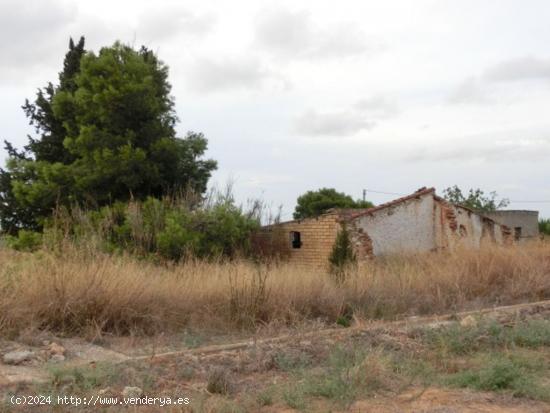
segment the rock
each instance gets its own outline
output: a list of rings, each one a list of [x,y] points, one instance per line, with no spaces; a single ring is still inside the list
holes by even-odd
[[[99,395],[105,395],[110,393],[111,392],[111,388],[110,387],[106,387],[108,388],[100,389],[98,392]]]
[[[34,357],[34,353],[30,351],[24,350],[20,351],[14,351],[6,353],[3,357],[3,361],[5,364],[16,365],[23,363],[23,362],[31,359]]]
[[[478,323],[476,319],[471,315],[469,315],[465,317],[460,321],[460,324],[462,327],[471,328],[477,327]]]
[[[49,360],[50,362],[57,363],[65,361],[65,356],[61,354],[53,354]]]
[[[137,387],[126,386],[121,393],[124,398],[136,398],[141,397],[142,393],[143,395],[143,391],[141,388]]]
[[[62,346],[54,342],[53,342],[49,345],[48,350],[51,355],[65,355],[66,349]]]

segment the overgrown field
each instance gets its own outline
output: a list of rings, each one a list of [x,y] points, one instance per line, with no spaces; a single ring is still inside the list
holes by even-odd
[[[330,324],[349,325],[356,318],[396,318],[404,315],[439,313],[550,298],[550,244],[542,242],[520,247],[499,248],[373,260],[346,274],[343,280],[336,279],[327,271],[300,268],[284,264],[260,264],[247,261],[189,261],[178,264],[160,265],[130,257],[78,252],[69,248],[60,254],[45,251],[22,253],[0,248],[0,335],[13,336],[28,329],[43,329],[66,334],[104,333],[125,334],[152,334],[179,330],[183,327],[227,331],[296,326],[314,321]]]
[[[454,411],[513,412],[548,413],[550,398],[550,322],[548,318],[550,306],[524,307],[523,311],[470,316],[469,321],[448,321],[437,324],[396,325],[379,323],[378,327],[334,330],[332,335],[302,336],[299,332],[283,342],[257,342],[239,350],[228,350],[180,353],[171,357],[150,357],[113,364],[108,362],[78,366],[50,366],[49,377],[45,382],[18,387],[16,394],[41,394],[57,400],[57,396],[69,394],[90,400],[99,394],[109,403],[122,399],[125,386],[137,386],[147,396],[188,397],[190,402],[188,406],[145,406],[138,411],[149,412],[159,411],[201,413],[240,412],[376,412],[380,413]],[[99,411],[98,407],[57,406],[55,411]],[[27,411],[21,405],[19,410],[7,402],[0,402],[0,411]],[[120,405],[104,405],[102,411],[120,411]]]

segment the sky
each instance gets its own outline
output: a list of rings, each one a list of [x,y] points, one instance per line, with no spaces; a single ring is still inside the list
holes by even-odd
[[[207,155],[220,163],[211,183],[222,187],[231,181],[239,202],[260,198],[274,209],[283,205],[283,219],[290,219],[298,196],[306,191],[330,186],[360,199],[365,188],[368,199],[378,204],[397,196],[370,191],[407,194],[423,186],[436,187],[438,193],[455,184],[464,189],[479,188],[512,200],[509,209],[537,209],[544,218],[550,215],[550,2],[543,0],[415,0],[272,1],[252,0],[152,1],[0,0],[0,137],[22,147],[33,132],[21,108],[26,98],[33,99],[38,88],[56,81],[70,37],[86,36],[86,49],[96,51],[119,40],[136,47],[147,45],[168,65],[179,122],[177,129],[181,137],[188,131],[203,132],[210,142]],[[0,164],[4,164],[7,153],[0,151]]]

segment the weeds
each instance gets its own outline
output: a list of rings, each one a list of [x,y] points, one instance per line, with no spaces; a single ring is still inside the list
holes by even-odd
[[[228,370],[224,368],[213,368],[209,373],[207,379],[207,390],[211,393],[224,395],[229,394],[232,389],[232,384],[230,375]]]
[[[438,329],[424,331],[423,336],[425,342],[442,353],[450,353],[459,355],[468,354],[483,350],[496,349],[512,346],[525,347],[529,347],[533,348],[550,345],[550,320],[529,320],[531,321],[517,323],[512,326],[504,326],[496,322],[484,322],[473,328],[463,328],[457,323]]]
[[[347,274],[344,282],[336,283],[329,272],[283,264],[259,264],[241,260],[200,261],[191,259],[183,263],[160,265],[123,255],[115,256],[92,251],[88,255],[68,245],[61,256],[44,250],[29,254],[0,248],[0,333],[13,335],[30,328],[60,332],[71,335],[94,331],[96,335],[107,332],[117,334],[153,334],[159,331],[201,330],[207,324],[212,330],[255,329],[268,325],[298,326],[313,320],[329,324],[350,325],[355,318],[395,318],[403,315],[455,311],[477,305],[507,304],[550,297],[550,245],[542,242],[523,247],[486,249],[479,251],[465,251],[376,260]],[[448,346],[450,352],[459,353],[462,349],[485,346],[488,339],[478,336],[475,330],[458,334],[450,329],[441,346]],[[513,330],[517,336],[513,339],[507,331],[507,339],[521,346],[549,342],[548,325],[542,322],[525,331]],[[489,340],[501,340],[499,331],[489,334]]]
[[[467,370],[462,371],[450,376],[447,380],[448,384],[459,387],[464,387],[486,391],[507,391],[516,397],[525,397],[542,400],[550,400],[550,392],[548,386],[541,385],[537,379],[536,372],[541,369],[540,360],[537,364],[532,361],[519,359],[514,357],[507,356],[501,353],[498,353],[484,358],[482,366],[477,369]]]

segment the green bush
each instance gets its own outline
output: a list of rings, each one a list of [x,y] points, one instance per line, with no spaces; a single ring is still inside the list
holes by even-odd
[[[8,246],[16,250],[21,251],[26,251],[31,252],[36,250],[40,248],[42,244],[42,234],[40,233],[27,230],[20,230],[17,236],[7,236],[6,238]]]
[[[331,268],[331,272],[335,275],[338,281],[343,281],[347,269],[352,265],[356,263],[356,257],[354,252],[350,234],[346,227],[344,226],[339,232],[336,238],[329,260]]]
[[[539,232],[544,235],[550,235],[550,218],[546,219],[540,219],[539,222]]]
[[[154,257],[170,260],[179,260],[186,257],[208,258],[223,257],[233,258],[242,253],[247,254],[250,249],[250,235],[259,225],[258,211],[245,211],[235,204],[230,196],[221,196],[198,205],[184,198],[167,198],[162,200],[149,198],[142,202],[134,201],[127,203],[118,202],[95,210],[86,211],[78,207],[60,209],[51,220],[46,223],[45,230],[49,244],[55,244],[67,240],[75,245],[93,249],[97,248],[106,252],[124,252],[143,257]]]

